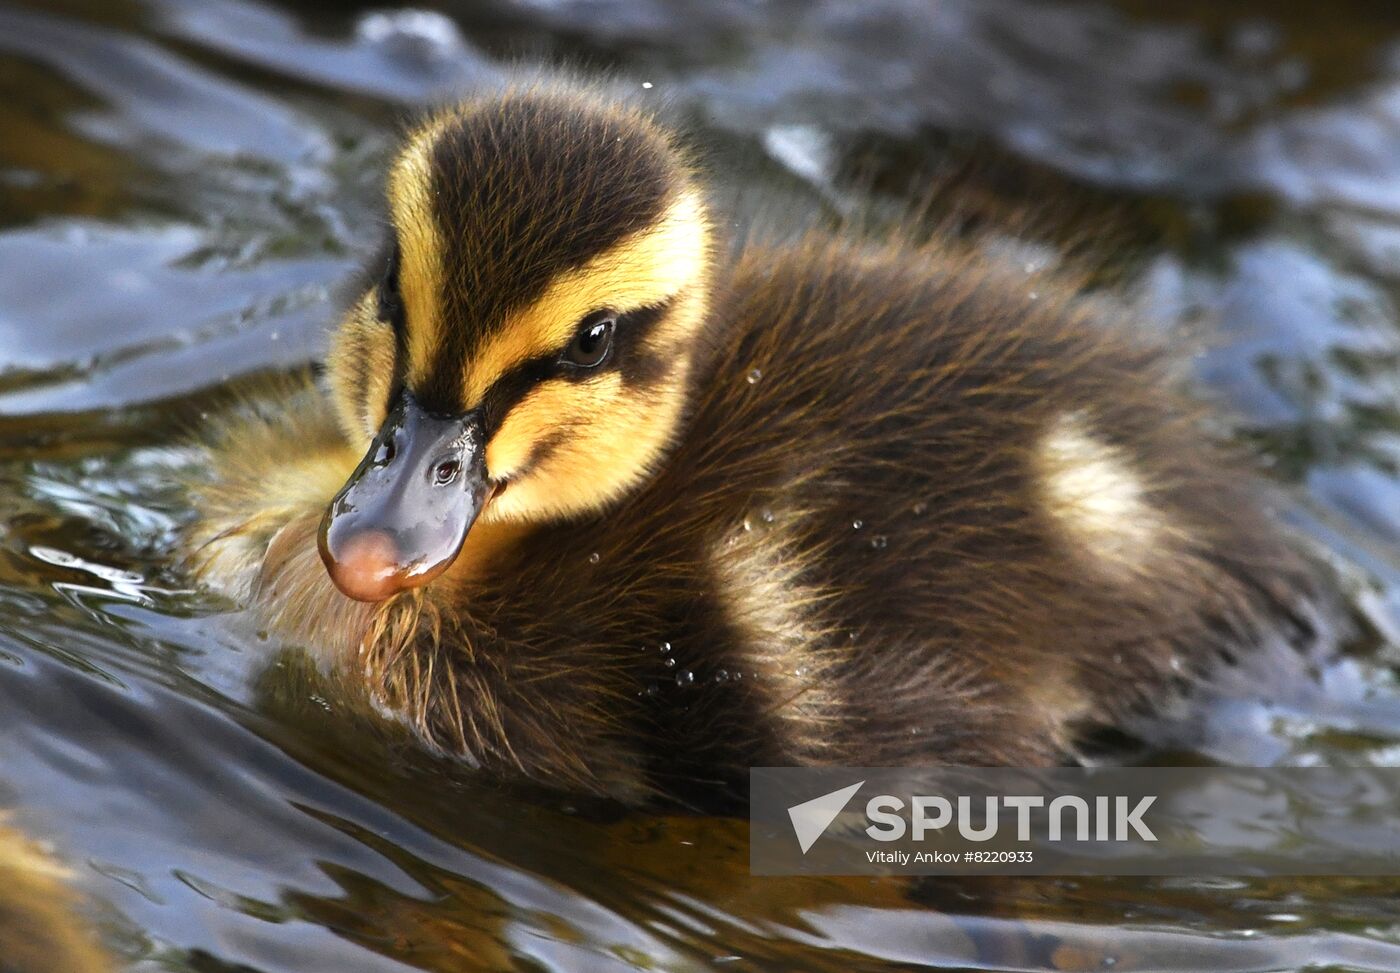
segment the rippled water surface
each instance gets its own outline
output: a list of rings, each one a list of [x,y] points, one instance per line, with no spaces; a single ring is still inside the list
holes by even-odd
[[[248,0],[0,0],[0,804],[73,866],[108,946],[135,971],[728,970],[1400,970],[1400,880],[1020,880],[991,883],[750,878],[745,826],[737,821],[643,814],[502,787],[353,726],[227,604],[188,588],[168,562],[169,539],[186,513],[172,484],[181,438],[232,384],[302,364],[319,353],[336,286],[378,236],[377,168],[410,107],[473,86],[523,56],[618,70],[679,105],[705,136],[721,183],[775,209],[777,198],[819,214],[895,206],[937,184],[933,208],[1018,232],[993,240],[1035,264],[1083,249],[1149,327],[1184,322],[1213,335],[1193,361],[1291,492],[1296,527],[1335,568],[1356,628],[1349,659],[1288,705],[1222,699],[1205,718],[1154,728],[1139,759],[1396,764],[1400,755],[1400,329],[1400,7],[1390,3],[939,1],[518,0],[388,12],[347,3],[266,5]]]

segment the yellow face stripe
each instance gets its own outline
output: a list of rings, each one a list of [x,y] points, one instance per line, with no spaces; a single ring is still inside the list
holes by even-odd
[[[617,372],[604,371],[581,382],[556,379],[538,385],[510,411],[487,445],[486,460],[489,475],[510,480],[512,485],[486,508],[484,520],[547,519],[600,508],[640,482],[670,441],[683,408],[691,359],[678,335],[693,333],[703,319],[708,305],[702,278],[687,285],[668,310],[665,326],[670,337],[651,339],[650,348],[671,348],[670,371],[665,382],[647,390],[627,386]],[[514,479],[535,457],[535,449],[545,443],[554,447],[519,479]]]
[[[391,328],[377,318],[377,301],[374,291],[369,291],[347,312],[332,340],[327,359],[332,398],[340,423],[350,442],[359,443],[373,437],[385,417],[389,392],[394,376],[395,340]]]
[[[443,124],[440,120],[418,131],[393,165],[388,180],[388,194],[392,219],[397,231],[400,257],[399,287],[407,323],[407,373],[410,379],[428,374],[439,345],[441,296],[447,279],[442,260],[445,250],[435,219],[431,196],[432,185],[430,156]]]
[[[508,477],[526,464],[537,444],[545,442],[551,434],[567,435],[571,424],[588,420],[594,411],[614,407],[621,396],[621,377],[615,372],[607,372],[580,383],[560,381],[546,382],[534,388],[510,411],[501,427],[487,445],[486,459],[487,469],[494,477]]]
[[[504,426],[487,447],[487,466],[492,475],[506,474],[528,460],[535,445],[557,434],[565,438],[530,474],[515,482],[486,508],[482,518],[489,522],[516,520],[545,520],[600,508],[641,481],[673,435],[683,405],[686,367],[677,367],[672,384],[643,399],[630,396],[615,372],[583,384],[547,383],[534,390],[509,416]],[[560,417],[572,414],[581,424],[572,428]]]
[[[623,312],[665,301],[689,283],[703,277],[707,261],[708,226],[698,194],[689,191],[678,198],[658,224],[626,240],[577,269],[555,278],[542,296],[526,308],[510,316],[498,334],[468,362],[464,363],[464,400],[469,407],[479,403],[493,383],[517,364],[567,346],[581,320],[589,313],[606,307]]]

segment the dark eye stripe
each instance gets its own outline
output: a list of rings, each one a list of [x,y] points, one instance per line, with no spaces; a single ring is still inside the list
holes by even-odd
[[[513,367],[494,382],[483,398],[482,409],[488,438],[498,429],[508,413],[540,382],[559,374],[558,355],[553,354],[529,359]]]
[[[581,381],[616,368],[621,374],[625,384],[637,384],[645,377],[656,373],[656,367],[644,345],[647,338],[672,305],[674,297],[661,302],[618,315],[614,339],[614,351],[609,361],[594,369],[575,369],[559,364],[563,349],[526,360],[505,373],[493,383],[484,397],[482,405],[488,436],[497,429],[509,413],[539,382],[555,377],[575,381]]]
[[[662,372],[655,354],[646,347],[646,340],[675,304],[676,295],[664,301],[628,312],[619,322],[612,363],[620,372],[624,384],[631,386],[642,386],[651,384],[661,376]]]

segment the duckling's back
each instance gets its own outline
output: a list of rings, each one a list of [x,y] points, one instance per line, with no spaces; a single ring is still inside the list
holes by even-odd
[[[797,247],[753,248],[740,257],[714,315],[709,358],[693,377],[692,409],[674,447],[648,486],[616,509],[525,542],[501,598],[477,602],[494,635],[512,631],[579,674],[579,700],[590,683],[643,702],[644,720],[575,719],[576,740],[597,731],[590,758],[622,777],[641,764],[661,781],[730,778],[757,764],[1041,764],[1061,758],[1082,725],[1110,721],[1181,689],[1273,635],[1305,639],[1309,573],[1262,511],[1263,496],[1236,459],[1205,437],[1199,407],[1180,393],[1170,357],[1152,341],[1116,326],[1064,284],[945,249],[871,249],[820,235]]]

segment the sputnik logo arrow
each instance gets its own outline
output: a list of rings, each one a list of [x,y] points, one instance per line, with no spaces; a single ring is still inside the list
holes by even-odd
[[[802,852],[804,856],[819,837],[824,833],[864,783],[862,781],[788,808],[788,812]]]

